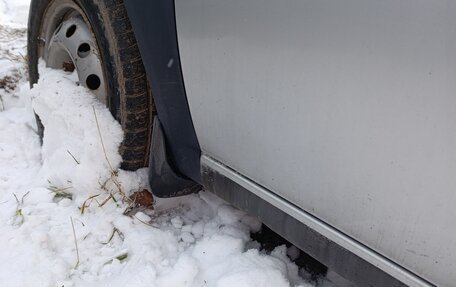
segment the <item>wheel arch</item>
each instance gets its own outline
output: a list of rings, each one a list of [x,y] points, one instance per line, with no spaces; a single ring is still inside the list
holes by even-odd
[[[124,3],[133,28],[146,71],[147,76],[155,103],[162,134],[154,131],[153,138],[163,137],[164,144],[166,156],[166,166],[170,167],[178,177],[189,179],[197,183],[201,183],[200,159],[201,151],[193,124],[187,99],[181,66],[177,37],[174,1],[125,0]],[[183,188],[178,182],[171,183],[160,180],[162,171],[158,168],[150,167],[151,188],[154,194],[160,197],[170,197],[183,194],[182,190],[195,190]],[[154,151],[151,155],[151,164],[164,159],[153,158],[155,152],[160,153],[165,151]],[[173,192],[176,187],[180,189]]]

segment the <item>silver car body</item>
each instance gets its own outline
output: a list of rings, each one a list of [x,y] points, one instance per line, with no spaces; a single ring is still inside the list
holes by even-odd
[[[176,0],[177,32],[184,79],[191,115],[203,154],[202,161],[336,242],[411,286],[453,286],[456,280],[456,231],[454,225],[456,211],[456,1],[394,0],[375,1],[371,0],[285,0]]]

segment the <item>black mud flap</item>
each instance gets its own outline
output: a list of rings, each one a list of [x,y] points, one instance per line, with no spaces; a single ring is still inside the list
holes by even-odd
[[[183,177],[176,173],[170,164],[167,154],[165,137],[158,117],[155,117],[153,123],[152,142],[151,142],[149,166],[149,180],[152,192],[155,196],[164,198],[185,195],[198,192],[202,189],[202,186],[189,179]]]

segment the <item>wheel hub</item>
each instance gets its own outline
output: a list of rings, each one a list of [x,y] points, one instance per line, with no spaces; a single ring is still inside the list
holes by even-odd
[[[96,96],[98,100],[106,105],[107,101],[106,87],[105,82],[100,55],[94,36],[86,23],[79,17],[72,17],[62,22],[56,29],[47,45],[45,60],[48,67],[70,71],[76,69],[80,84],[91,90]]]

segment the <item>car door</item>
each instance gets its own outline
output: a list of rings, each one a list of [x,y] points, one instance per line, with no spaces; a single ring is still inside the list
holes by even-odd
[[[343,1],[263,0],[176,0],[176,16],[179,45],[184,79],[190,110],[204,158],[213,159],[268,190],[397,264],[439,286],[451,286],[456,279],[454,259],[456,255],[456,233],[451,220],[456,218],[456,130],[454,126],[456,119],[456,1],[373,1],[349,0]]]

